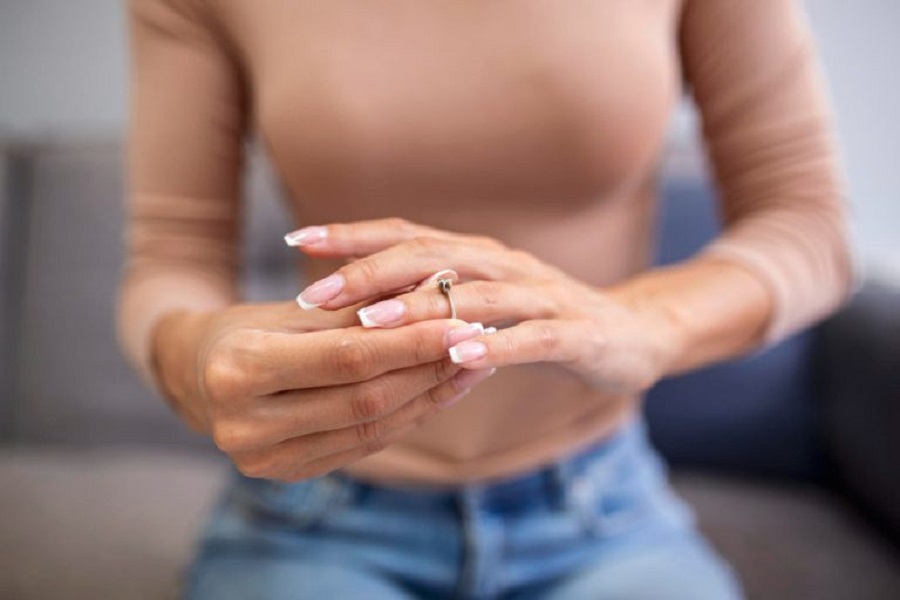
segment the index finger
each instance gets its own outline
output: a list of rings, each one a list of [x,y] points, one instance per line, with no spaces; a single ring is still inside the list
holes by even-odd
[[[323,226],[310,226],[287,234],[284,239],[288,245],[299,249],[309,256],[320,258],[333,258],[359,256],[366,256],[420,236],[427,235],[431,237],[449,237],[454,235],[398,218],[387,218],[349,223],[340,223]]]
[[[248,371],[264,373],[255,388],[257,394],[267,394],[290,390],[340,385],[369,380],[387,372],[440,360],[446,357],[448,349],[458,341],[461,331],[469,327],[465,321],[447,319],[420,322],[394,329],[369,329],[359,327],[294,334],[290,333],[268,334],[258,352],[251,353],[256,364]],[[447,335],[451,330],[456,330],[452,336]],[[473,332],[471,338],[479,333]]]

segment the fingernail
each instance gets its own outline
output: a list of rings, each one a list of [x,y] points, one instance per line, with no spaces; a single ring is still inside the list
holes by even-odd
[[[453,328],[447,331],[445,338],[445,342],[447,349],[455,346],[461,342],[474,338],[482,334],[484,330],[483,324],[477,322],[473,322],[466,325]]]
[[[368,307],[363,308],[357,311],[361,324],[365,327],[377,327],[390,324],[397,321],[403,317],[406,312],[406,305],[401,301],[392,299],[379,302]]]
[[[483,357],[487,354],[487,348],[485,344],[475,341],[465,341],[450,348],[449,355],[452,361],[457,364],[473,361]]]
[[[337,296],[341,291],[345,285],[345,281],[342,275],[336,273],[327,277],[312,284],[299,294],[296,299],[301,308],[307,310],[315,308]]]
[[[484,334],[487,335],[493,334],[497,332],[497,328],[492,326],[484,329]]]
[[[464,369],[454,377],[454,382],[458,389],[463,390],[469,390],[490,377],[496,372],[496,368],[488,369]]]
[[[442,407],[449,407],[455,404],[460,400],[469,394],[473,390],[469,389],[465,389],[456,395],[445,401],[441,403]]]
[[[284,236],[285,243],[289,246],[295,247],[300,246],[307,246],[322,242],[326,239],[328,231],[326,227],[320,226],[310,226],[289,233]]]

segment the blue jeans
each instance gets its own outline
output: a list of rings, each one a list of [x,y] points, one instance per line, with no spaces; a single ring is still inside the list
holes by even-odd
[[[357,480],[339,472],[292,485],[235,476],[211,518],[187,581],[187,597],[193,600],[323,600],[497,599],[520,600],[660,599],[722,600],[742,597],[735,576],[695,530],[691,511],[670,491],[662,463],[647,441],[642,421],[634,421],[609,439],[548,467],[505,480],[440,489],[421,489],[377,485]]]

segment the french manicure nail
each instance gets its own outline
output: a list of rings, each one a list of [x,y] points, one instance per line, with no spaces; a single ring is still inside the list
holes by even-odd
[[[363,308],[357,311],[360,321],[363,326],[368,328],[384,326],[395,322],[402,318],[406,312],[406,305],[401,301],[392,299],[379,302],[368,307]]]
[[[496,368],[488,369],[464,369],[454,377],[454,382],[458,389],[463,390],[468,390],[473,388],[490,377],[496,372]]]
[[[473,322],[466,325],[453,328],[447,331],[445,338],[446,347],[450,348],[466,340],[471,339],[484,333],[484,328],[482,324],[477,322]]]
[[[484,334],[487,335],[493,334],[497,332],[497,328],[492,326],[484,329]]]
[[[341,291],[345,285],[345,281],[342,275],[336,273],[327,277],[312,284],[297,296],[296,301],[303,309],[308,310],[315,308],[337,296]]]
[[[289,233],[284,236],[285,243],[289,246],[293,247],[314,245],[323,241],[327,238],[328,231],[326,227],[320,226],[310,226]]]
[[[449,354],[452,361],[457,364],[473,361],[483,357],[487,354],[487,348],[485,344],[475,341],[464,341],[454,346],[449,349]]]

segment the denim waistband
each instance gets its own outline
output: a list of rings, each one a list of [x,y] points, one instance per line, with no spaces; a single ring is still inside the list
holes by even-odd
[[[617,462],[616,458],[628,454],[636,457],[644,453],[653,454],[646,439],[645,425],[641,418],[633,418],[610,436],[590,445],[571,456],[524,474],[502,479],[440,487],[424,487],[374,483],[358,479],[339,471],[331,475],[339,485],[347,486],[350,490],[344,490],[360,501],[384,502],[396,506],[423,509],[430,507],[440,508],[459,503],[479,506],[481,510],[514,513],[541,507],[561,506],[567,502],[567,495],[575,482],[586,472],[601,469],[606,465]],[[655,460],[655,455],[647,458]]]

